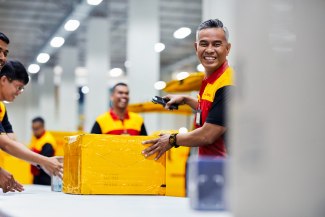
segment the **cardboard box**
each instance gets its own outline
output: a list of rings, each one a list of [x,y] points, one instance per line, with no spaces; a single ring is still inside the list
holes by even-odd
[[[66,137],[67,141],[64,147],[64,165],[63,192],[74,194],[140,194],[165,195],[166,188],[165,155],[160,158],[159,160],[155,161],[153,156],[146,158],[140,152],[147,146],[140,143],[145,140],[156,138],[147,136],[120,136],[93,134],[85,134],[74,136]]]

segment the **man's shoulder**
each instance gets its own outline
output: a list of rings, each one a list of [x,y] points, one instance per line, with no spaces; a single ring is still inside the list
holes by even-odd
[[[109,112],[104,112],[106,113],[103,113],[98,116],[97,116],[96,120],[101,120],[109,118],[111,118],[111,116]]]
[[[137,113],[133,112],[129,112],[129,116],[130,118],[134,118],[135,120],[135,118],[143,120],[142,116]]]

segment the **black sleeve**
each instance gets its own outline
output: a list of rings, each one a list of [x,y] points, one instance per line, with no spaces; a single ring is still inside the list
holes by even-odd
[[[102,131],[97,121],[96,121],[91,130],[91,133],[94,134],[102,134]]]
[[[6,132],[1,122],[0,123],[0,134],[6,134]]]
[[[51,144],[49,143],[45,143],[47,144],[44,144],[40,153],[41,155],[45,156],[50,157],[54,156],[54,150]]]
[[[140,135],[147,136],[147,132],[144,124],[144,122],[141,127]]]
[[[230,101],[232,92],[234,87],[232,86],[226,86],[217,90],[212,106],[208,114],[206,121],[206,123],[209,123],[222,126],[226,126],[227,125],[226,120],[226,111],[227,111],[226,107],[229,102]]]
[[[1,123],[6,133],[13,133],[13,131],[11,123],[10,123],[8,118],[7,111],[6,111],[3,119]]]

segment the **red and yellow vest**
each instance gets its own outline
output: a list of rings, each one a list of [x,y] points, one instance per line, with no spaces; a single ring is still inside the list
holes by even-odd
[[[39,154],[40,153],[41,153],[43,146],[48,143],[51,144],[54,150],[54,154],[55,156],[55,151],[57,147],[56,141],[50,132],[45,131],[45,132],[40,138],[36,138],[34,135],[32,138],[29,147],[31,150]],[[40,172],[38,168],[34,166],[31,166],[31,171],[33,175],[39,175],[39,171]]]
[[[198,108],[201,109],[201,126],[196,125],[196,128],[202,127],[205,122],[214,100],[216,92],[221,88],[227,86],[234,85],[233,78],[233,71],[231,67],[229,67],[227,61],[223,65],[216,70],[213,74],[203,80],[198,97],[199,105],[198,103]],[[204,156],[208,155],[211,156],[225,156],[226,152],[225,141],[222,135],[214,144],[205,146],[199,146],[199,155]]]
[[[100,127],[102,132],[102,134],[108,134],[119,135],[123,134],[136,135],[140,135],[141,129],[141,127],[143,123],[143,118],[139,115],[136,113],[131,112],[127,112],[123,120],[120,120],[118,116],[114,113],[112,109],[110,111],[98,116],[96,120]]]

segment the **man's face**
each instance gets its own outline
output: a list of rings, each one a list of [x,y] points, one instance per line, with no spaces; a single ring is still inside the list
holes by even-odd
[[[2,98],[1,100],[10,102],[14,101],[16,97],[22,93],[24,89],[24,84],[22,81],[16,80],[11,80],[6,77],[7,76],[3,76],[0,78],[1,86],[1,90]]]
[[[5,42],[1,40],[0,41],[0,71],[7,60],[8,50],[8,44]]]
[[[33,123],[32,124],[32,130],[35,137],[39,138],[44,132],[45,131],[44,126],[41,122],[37,121]]]
[[[207,28],[199,31],[198,35],[198,39],[195,44],[196,53],[200,61],[204,67],[206,71],[206,73],[210,74],[217,70],[226,60],[226,58],[230,50],[231,45],[226,41],[224,30],[221,28]]]
[[[128,87],[127,87],[123,85],[118,85],[120,86],[116,86],[115,90],[112,94],[111,96],[111,100],[113,103],[113,107],[115,107],[121,109],[126,109],[128,105],[129,99],[129,92]]]

